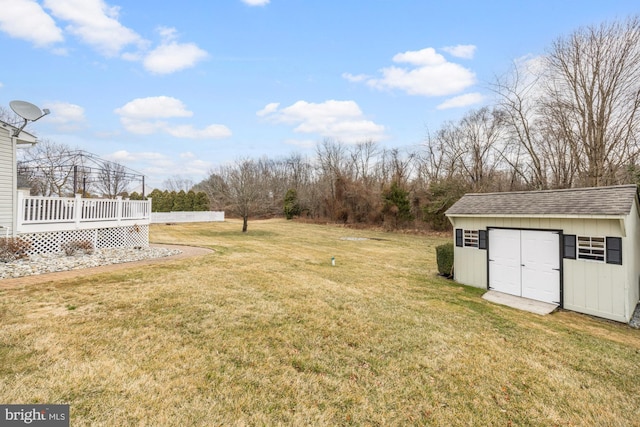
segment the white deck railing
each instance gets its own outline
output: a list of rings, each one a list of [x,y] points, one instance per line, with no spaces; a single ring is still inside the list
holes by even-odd
[[[113,199],[85,199],[78,195],[72,198],[33,196],[26,196],[18,191],[17,218],[17,233],[56,231],[95,228],[104,228],[134,225],[145,225],[150,223],[151,205],[151,199],[143,201],[131,200],[124,200],[120,197]]]

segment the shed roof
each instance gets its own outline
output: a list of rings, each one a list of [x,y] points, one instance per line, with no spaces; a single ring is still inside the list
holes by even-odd
[[[465,195],[455,203],[444,213],[448,216],[473,215],[574,215],[578,216],[589,215],[606,215],[619,216],[629,214],[638,191],[637,185],[619,185],[621,186],[578,188],[555,190],[491,193],[473,193]]]

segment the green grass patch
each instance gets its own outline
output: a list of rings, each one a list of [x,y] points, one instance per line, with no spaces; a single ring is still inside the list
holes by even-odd
[[[542,317],[482,301],[483,290],[463,286],[437,276],[435,247],[450,240],[442,237],[405,235],[279,220],[251,221],[248,234],[241,234],[241,222],[231,220],[224,223],[151,226],[152,241],[212,247],[214,254],[65,280],[0,292],[0,403],[70,403],[73,425],[634,425],[640,416],[640,333],[624,325],[563,311]],[[344,239],[365,236],[368,240]]]

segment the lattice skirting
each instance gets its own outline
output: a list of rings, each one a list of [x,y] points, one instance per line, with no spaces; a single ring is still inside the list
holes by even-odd
[[[18,237],[30,243],[30,249],[27,251],[29,255],[37,254],[63,252],[63,245],[73,242],[91,242],[96,249],[105,248],[134,247],[148,247],[149,243],[149,225],[133,226],[80,230],[57,231],[20,234]]]

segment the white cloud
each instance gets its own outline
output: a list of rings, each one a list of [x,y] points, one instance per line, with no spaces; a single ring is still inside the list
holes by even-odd
[[[261,110],[260,110],[256,113],[259,117],[263,117],[275,112],[278,108],[280,104],[278,103],[269,103]]]
[[[125,150],[120,150],[111,154],[105,155],[105,159],[109,160],[122,162],[123,161],[131,161],[148,160],[158,162],[158,161],[163,162],[168,159],[166,155],[160,153],[154,152],[144,152],[132,153]]]
[[[470,93],[458,96],[449,99],[440,104],[436,108],[439,110],[464,107],[482,102],[483,96],[479,93]]]
[[[162,153],[154,152],[131,152],[123,150],[102,156],[106,159],[124,164],[128,167],[141,172],[150,177],[154,177],[156,182],[150,182],[147,179],[147,185],[160,185],[161,181],[174,175],[181,175],[197,181],[205,178],[213,163],[199,159],[196,155],[188,156],[171,157]]]
[[[125,118],[136,119],[163,118],[182,117],[190,117],[194,114],[187,109],[183,102],[175,98],[166,96],[159,96],[155,97],[138,98],[129,102],[122,107],[116,109],[115,113]]]
[[[266,5],[270,3],[270,0],[242,0],[242,2],[250,6],[262,6]]]
[[[193,67],[210,55],[194,43],[178,43],[177,38],[177,29],[170,27],[159,27],[157,30],[162,40],[155,48],[150,49],[150,42],[139,35],[136,31],[123,25],[119,20],[120,7],[111,6],[103,0],[43,0],[43,8],[36,0],[0,0],[0,30],[12,37],[29,41],[38,47],[47,47],[64,41],[64,34],[71,34],[103,55],[109,57],[119,56],[122,60],[140,62],[146,70],[155,74],[168,74]],[[68,55],[67,48],[56,46],[51,48],[52,53],[59,55]]]
[[[150,135],[161,131],[169,126],[169,123],[165,121],[152,121],[136,119],[132,119],[127,117],[121,117],[120,121],[123,126],[128,132],[140,135]]]
[[[123,106],[113,111],[120,116],[121,122],[125,129],[131,133],[145,135],[161,132],[180,138],[201,139],[218,139],[231,136],[231,131],[226,126],[217,124],[210,125],[202,129],[195,129],[192,125],[176,124],[171,123],[167,119],[191,117],[194,113],[187,109],[183,102],[175,98],[166,96],[151,97],[134,99]]]
[[[80,38],[83,42],[94,47],[105,56],[116,56],[127,46],[133,44],[141,48],[147,43],[136,32],[124,26],[118,21],[119,7],[115,6],[108,6],[103,0],[45,0],[44,5],[56,18],[69,22],[65,30]]]
[[[194,43],[183,43],[171,42],[162,44],[150,52],[145,58],[143,62],[144,67],[149,71],[156,74],[168,74],[195,66],[200,61],[208,57],[208,53],[200,48]]]
[[[46,116],[46,120],[56,125],[59,130],[71,131],[76,130],[81,128],[85,122],[84,109],[80,106],[74,104],[62,102],[53,102],[44,104],[45,107],[51,110],[51,115]]]
[[[416,65],[427,66],[433,66],[447,63],[444,57],[436,52],[434,48],[426,48],[418,51],[409,51],[396,54],[392,59],[394,62],[405,63]]]
[[[453,56],[465,59],[472,59],[475,53],[476,47],[475,45],[458,45],[454,46],[448,46],[441,49],[447,52]]]
[[[203,129],[196,129],[191,125],[179,125],[179,126],[166,127],[165,131],[171,135],[179,138],[200,139],[219,139],[228,137],[232,135],[230,129],[223,125],[210,125]]]
[[[426,48],[418,51],[409,51],[396,54],[393,58],[393,62],[408,64],[413,67],[404,67],[392,66],[381,69],[382,76],[378,78],[369,78],[351,75],[347,73],[345,78],[352,79],[356,77],[356,81],[362,81],[374,88],[381,90],[390,90],[399,89],[411,95],[434,96],[442,96],[451,95],[463,91],[477,82],[474,72],[455,63],[450,62],[432,48]]]
[[[354,82],[361,82],[366,80],[370,78],[371,77],[364,74],[354,75],[350,73],[344,73],[343,72],[342,77],[349,81]]]
[[[179,43],[175,41],[177,38],[177,29],[170,27],[160,27],[156,30],[162,38],[161,44],[146,55],[143,61],[144,68],[155,74],[168,74],[195,66],[200,61],[208,57],[208,53],[200,48],[194,43]]]
[[[380,139],[384,138],[385,127],[365,118],[357,103],[353,101],[345,101],[329,100],[322,103],[311,103],[304,101],[299,101],[283,109],[278,109],[278,104],[269,104],[257,113],[277,123],[295,124],[294,133],[317,134],[323,137],[335,138],[347,143],[360,142],[367,139]]]
[[[61,29],[57,26],[55,22],[42,8],[36,1],[28,0],[0,0],[0,31],[7,33],[11,37],[26,40],[38,47],[48,46],[55,43],[63,41],[63,34]]]

